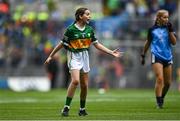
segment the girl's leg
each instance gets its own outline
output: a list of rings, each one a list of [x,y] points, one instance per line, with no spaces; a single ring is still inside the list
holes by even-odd
[[[162,93],[163,83],[164,80],[163,75],[163,65],[159,63],[156,63],[152,65],[154,73],[155,73],[156,80],[155,85],[155,91],[156,97],[161,97]]]
[[[155,74],[156,79],[155,86],[155,93],[156,97],[157,105],[159,108],[162,108],[163,102],[161,95],[162,97],[163,80],[164,82],[163,73],[163,65],[159,63],[154,63],[152,66],[153,70]]]
[[[75,91],[79,83],[79,70],[71,70],[71,82],[68,88],[67,92],[67,96],[65,106],[70,106],[72,99],[75,93]]]
[[[81,73],[80,76],[80,86],[81,90],[80,95],[80,106],[81,108],[85,108],[85,103],[87,95],[88,85],[88,73]]]
[[[88,115],[86,111],[85,110],[86,99],[87,95],[88,87],[88,73],[81,73],[80,76],[80,86],[81,90],[80,95],[80,105],[79,116],[84,116]]]
[[[162,90],[162,98],[164,98],[168,91],[172,81],[172,65],[170,65],[168,66],[163,69],[164,81],[164,86]]]
[[[70,114],[68,114],[71,102],[73,97],[75,93],[75,91],[79,83],[80,78],[79,80],[80,75],[79,77],[80,73],[80,71],[78,70],[71,70],[71,82],[69,86],[67,91],[67,95],[65,105],[62,111],[62,115],[64,116],[68,116]]]
[[[79,83],[80,77],[79,79],[80,75],[79,77],[80,73],[80,71],[78,70],[71,70],[71,82],[68,88],[67,93],[67,97],[71,97],[71,99],[74,95],[76,89]]]

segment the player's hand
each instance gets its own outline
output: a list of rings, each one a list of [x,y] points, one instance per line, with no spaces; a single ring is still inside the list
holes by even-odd
[[[145,55],[143,54],[141,54],[141,64],[144,65],[145,65]]]
[[[120,49],[118,48],[114,50],[113,51],[112,55],[115,57],[122,57],[124,53],[125,52],[120,51]]]
[[[52,59],[52,57],[48,57],[44,63],[45,65],[50,63],[50,62]]]
[[[173,27],[171,23],[169,22],[168,21],[167,26],[169,32],[173,32]]]

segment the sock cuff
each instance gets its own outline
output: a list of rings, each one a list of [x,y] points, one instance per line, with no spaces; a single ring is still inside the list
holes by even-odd
[[[64,105],[64,109],[66,106],[69,110],[70,108],[70,106],[66,105]]]
[[[80,108],[80,110],[85,110],[85,108]]]

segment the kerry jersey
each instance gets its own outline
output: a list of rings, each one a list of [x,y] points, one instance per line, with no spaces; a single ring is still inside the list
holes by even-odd
[[[65,48],[66,49],[72,52],[82,52],[80,51],[88,50],[92,42],[93,43],[94,43],[98,41],[95,36],[94,34],[94,30],[89,26],[87,24],[83,30],[78,29],[76,25],[75,24],[74,22],[73,24],[68,27],[64,34],[64,36],[61,42],[62,42]]]

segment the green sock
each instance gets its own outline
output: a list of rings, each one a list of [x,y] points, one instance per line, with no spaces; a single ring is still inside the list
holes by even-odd
[[[65,105],[70,106],[72,99],[71,97],[68,97],[67,96],[66,101]]]
[[[80,108],[85,108],[85,105],[86,101],[84,100],[80,100]]]

